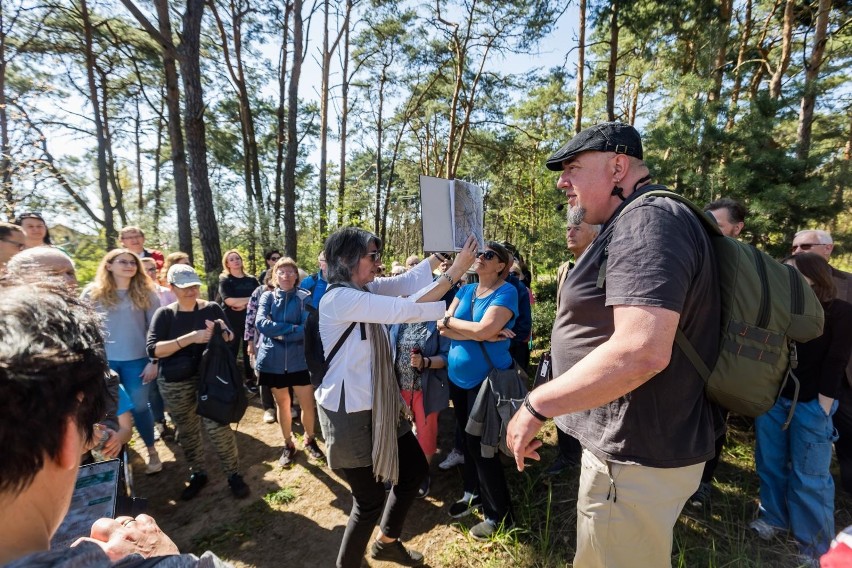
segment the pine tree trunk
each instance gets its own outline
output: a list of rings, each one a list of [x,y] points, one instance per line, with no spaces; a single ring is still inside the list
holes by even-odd
[[[92,106],[97,144],[97,154],[98,186],[101,198],[101,204],[104,214],[104,226],[106,235],[106,248],[111,249],[115,247],[116,233],[113,216],[114,211],[108,184],[106,140],[102,120],[96,76],[96,65],[93,41],[93,28],[86,0],[80,0],[80,14],[82,19],[84,38],[84,49],[90,102]]]
[[[175,190],[175,203],[176,207],[179,250],[188,253],[191,262],[194,262],[190,208],[190,196],[187,161],[181,119],[179,78],[174,54],[164,46],[162,55],[164,67],[165,97],[167,110],[169,143],[171,152],[172,173]],[[157,12],[160,34],[166,38],[172,38],[168,0],[154,0]]]
[[[799,160],[808,160],[811,144],[811,137],[817,89],[817,81],[820,69],[822,65],[827,39],[827,31],[831,0],[819,0],[816,17],[813,48],[805,69],[805,77],[804,92],[801,101],[797,132],[796,155]]]
[[[574,129],[575,133],[579,133],[582,129],[583,108],[584,86],[585,46],[586,22],[586,14],[587,0],[580,0],[579,7],[579,23],[578,21],[579,32],[576,91],[576,99],[574,123]]]
[[[297,260],[297,237],[295,212],[296,190],[296,182],[295,177],[298,154],[297,152],[298,88],[301,72],[303,53],[303,29],[302,0],[294,0],[293,7],[294,28],[293,33],[293,66],[288,90],[287,147],[284,174],[284,241],[285,254]]]
[[[185,106],[184,118],[189,164],[188,169],[204,261],[204,267],[208,289],[208,295],[211,299],[218,288],[218,276],[221,271],[221,247],[217,221],[213,204],[211,187],[209,182],[206,149],[203,91],[200,76],[200,40],[201,24],[204,7],[204,0],[187,0],[186,9],[183,18],[182,42],[179,51],[184,92]]]

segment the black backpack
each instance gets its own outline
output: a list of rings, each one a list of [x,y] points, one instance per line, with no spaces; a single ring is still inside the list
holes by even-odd
[[[321,385],[328,368],[330,362],[340,349],[356,325],[356,321],[351,323],[334,346],[327,359],[319,331],[319,321],[320,311],[306,302],[305,307],[308,311],[308,316],[305,324],[304,335],[305,356],[312,383],[315,389]],[[361,339],[366,339],[365,325],[361,322]],[[327,288],[326,292],[343,285],[339,284],[333,284]]]
[[[235,357],[224,340],[220,326],[217,322],[214,327],[213,334],[202,356],[199,371],[197,414],[223,424],[238,423],[245,414],[248,404],[242,377],[237,368]]]

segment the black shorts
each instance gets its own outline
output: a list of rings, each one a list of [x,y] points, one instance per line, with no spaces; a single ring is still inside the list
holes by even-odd
[[[259,372],[259,384],[263,386],[274,388],[285,388],[297,386],[306,386],[311,384],[309,372],[306,370],[289,373],[278,374],[276,373]]]

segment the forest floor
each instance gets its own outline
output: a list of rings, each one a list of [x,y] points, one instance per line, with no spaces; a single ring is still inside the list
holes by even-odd
[[[243,475],[252,492],[246,500],[233,499],[212,448],[208,445],[209,483],[193,501],[185,502],[178,499],[188,475],[180,448],[172,441],[156,442],[164,465],[163,473],[145,477],[142,458],[131,451],[137,496],[148,498],[148,511],[182,551],[199,554],[208,549],[237,566],[333,567],[351,504],[347,483],[323,463],[309,460],[305,451],[299,451],[295,467],[283,469],[276,464],[283,447],[279,424],[264,424],[258,398],[254,398],[236,433]],[[456,521],[447,516],[447,506],[461,495],[461,468],[443,472],[437,466],[452,446],[453,418],[449,409],[441,413],[439,447],[431,468],[432,483],[429,497],[415,502],[408,516],[402,538],[406,545],[424,553],[429,567],[565,567],[573,556],[578,470],[570,470],[552,478],[543,473],[555,455],[555,434],[552,423],[544,430],[544,460],[519,474],[507,460],[506,473],[513,496],[517,528],[482,544],[468,535],[468,529],[481,520],[475,515]],[[787,537],[768,544],[754,537],[746,527],[756,511],[758,483],[753,467],[753,422],[733,417],[727,445],[716,478],[711,512],[681,516],[676,526],[672,562],[674,566],[796,567],[794,546]],[[838,531],[852,523],[852,503],[846,495],[838,495],[836,517]],[[362,566],[378,567],[397,566],[365,559]]]

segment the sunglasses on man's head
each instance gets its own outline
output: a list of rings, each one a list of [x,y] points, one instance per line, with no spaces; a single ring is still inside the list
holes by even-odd
[[[498,254],[493,251],[487,251],[483,252],[477,252],[476,254],[476,258],[483,258],[488,261],[494,259],[497,255]]]

